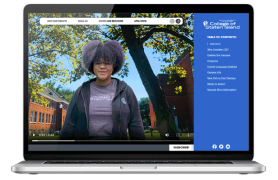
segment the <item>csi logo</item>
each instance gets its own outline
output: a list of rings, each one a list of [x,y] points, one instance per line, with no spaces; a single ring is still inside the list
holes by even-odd
[[[204,26],[208,25],[208,23],[209,22],[205,21],[203,22]]]

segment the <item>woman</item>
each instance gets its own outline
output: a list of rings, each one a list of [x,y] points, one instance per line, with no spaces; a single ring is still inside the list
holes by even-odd
[[[93,140],[97,139],[101,140],[120,139],[128,140],[127,131],[128,130],[130,139],[145,139],[144,131],[138,103],[135,95],[132,89],[123,81],[116,78],[112,78],[111,76],[119,72],[123,67],[125,58],[122,46],[116,41],[109,41],[103,44],[99,41],[92,41],[84,45],[81,66],[90,73],[96,76],[95,78],[83,83],[76,91],[71,100],[68,109],[64,125],[63,125],[59,139],[83,139]]]

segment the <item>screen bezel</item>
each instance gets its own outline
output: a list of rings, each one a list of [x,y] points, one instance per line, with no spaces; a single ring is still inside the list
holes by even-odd
[[[23,32],[24,42],[23,78],[24,84],[23,99],[24,115],[23,123],[24,127],[23,135],[24,139],[24,160],[92,160],[90,159],[98,160],[132,160],[130,159],[139,160],[176,160],[252,160],[254,153],[254,102],[254,44],[254,31],[253,27],[254,21],[253,9],[251,5],[244,4],[240,5],[236,4],[212,4],[199,5],[193,4],[150,4],[146,5],[140,4],[135,4],[131,5],[125,4],[116,4],[118,5],[108,4],[104,5],[98,4],[32,4],[24,6],[24,28]],[[24,121],[28,116],[29,109],[28,102],[29,101],[28,96],[28,13],[93,13],[91,12],[100,13],[186,13],[185,11],[192,13],[249,13],[249,151],[185,151],[181,152],[177,151],[161,152],[153,152],[149,151],[140,152],[136,151],[107,152],[102,152],[92,151],[88,152],[80,151],[72,152],[34,151],[28,151],[28,121]]]

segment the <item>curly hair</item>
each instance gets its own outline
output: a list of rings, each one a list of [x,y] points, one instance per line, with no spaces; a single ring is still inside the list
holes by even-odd
[[[83,47],[81,66],[89,72],[89,73],[94,74],[93,69],[93,64],[100,59],[104,59],[106,61],[113,63],[114,67],[112,74],[113,75],[119,72],[122,68],[124,64],[125,58],[124,52],[122,47],[120,43],[114,40],[108,41],[103,44],[102,42],[96,40],[88,43]]]

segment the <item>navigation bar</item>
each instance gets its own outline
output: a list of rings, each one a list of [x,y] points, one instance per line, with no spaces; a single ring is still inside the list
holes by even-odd
[[[183,23],[183,19],[181,18],[40,18],[40,24],[43,25],[95,25],[144,25],[182,25]]]

